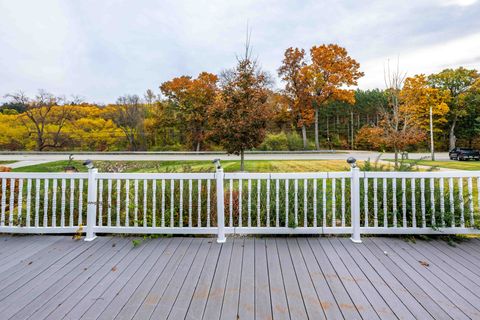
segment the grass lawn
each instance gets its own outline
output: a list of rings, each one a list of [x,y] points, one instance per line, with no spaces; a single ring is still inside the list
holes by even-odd
[[[433,167],[438,167],[450,169],[465,170],[469,170],[473,171],[480,170],[480,161],[441,161],[421,160],[402,160],[406,163],[414,163],[418,165],[430,166]],[[395,160],[389,159],[387,160],[392,162]]]
[[[0,165],[4,165],[16,162],[14,161],[0,161]]]
[[[95,166],[102,172],[214,172],[214,165],[209,161],[95,161]],[[306,172],[347,171],[351,167],[343,160],[245,160],[246,171],[251,172]],[[57,161],[53,162],[19,168],[12,170],[15,172],[62,172],[70,161]],[[222,161],[222,166],[226,172],[235,172],[240,170],[240,161]],[[86,168],[82,165],[82,161],[73,161],[72,163],[80,172],[85,172]],[[360,166],[363,163],[359,161]]]

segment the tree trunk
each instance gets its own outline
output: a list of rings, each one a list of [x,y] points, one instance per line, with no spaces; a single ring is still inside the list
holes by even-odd
[[[241,160],[240,167],[240,171],[242,172],[246,171],[244,169],[244,150],[241,150],[240,153]]]
[[[452,124],[450,128],[449,137],[449,144],[450,150],[454,149],[456,145],[455,128],[457,120],[457,117],[455,117]]]
[[[353,134],[354,128],[353,129],[354,125],[354,119],[353,112],[351,112],[351,128],[350,132],[351,136],[351,147],[352,151],[354,148],[354,132]]]
[[[303,149],[306,150],[307,148],[307,141],[306,130],[306,126],[304,125],[302,125],[302,135],[303,145]]]
[[[318,123],[318,115],[319,111],[317,106],[315,109],[315,142],[315,146],[316,150],[320,150],[319,141]]]
[[[398,169],[398,152],[397,148],[394,148],[394,154],[395,152],[394,161],[394,168],[397,169]]]
[[[196,152],[199,152],[200,150],[200,141],[197,141],[196,148]]]

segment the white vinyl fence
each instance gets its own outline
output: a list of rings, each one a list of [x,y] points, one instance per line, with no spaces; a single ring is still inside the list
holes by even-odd
[[[359,242],[361,234],[458,234],[479,233],[480,219],[480,172],[362,172],[355,168],[348,172],[298,173],[224,173],[220,167],[215,173],[98,173],[95,168],[86,173],[0,173],[0,188],[1,210],[0,233],[86,233],[86,240],[93,240],[96,233],[171,234],[217,234],[219,242],[225,241],[225,234],[352,234],[352,240]]]

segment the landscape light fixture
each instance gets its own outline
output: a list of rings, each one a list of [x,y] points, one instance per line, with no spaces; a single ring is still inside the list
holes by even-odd
[[[88,168],[86,169],[93,169],[94,167],[93,162],[91,160],[87,160],[82,164]]]
[[[346,160],[349,165],[350,163],[351,168],[356,168],[356,159],[352,157],[350,157]]]
[[[220,160],[218,157],[216,160],[215,158],[212,162],[215,166],[217,170],[221,169],[221,165]]]

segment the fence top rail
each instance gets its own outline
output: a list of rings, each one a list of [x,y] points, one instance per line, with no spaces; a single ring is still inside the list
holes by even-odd
[[[215,173],[99,173],[95,176],[99,179],[107,179],[130,180],[161,180],[165,179],[182,180],[195,180],[200,179],[202,180],[215,179]]]
[[[88,173],[60,173],[38,172],[30,172],[26,173],[20,172],[0,172],[0,179],[7,179],[11,178],[16,179],[88,179]]]
[[[224,179],[258,179],[262,180],[275,179],[287,179],[291,180],[298,179],[317,179],[340,178],[351,178],[351,171],[343,172],[301,172],[279,173],[250,173],[246,172],[224,173]],[[160,180],[164,179],[181,180],[207,180],[216,178],[216,173],[98,173],[95,175],[97,179],[134,180]],[[394,171],[384,172],[363,171],[359,173],[359,178],[463,178],[467,177],[480,178],[480,171],[450,171],[428,172],[398,172]],[[60,173],[38,172],[0,172],[0,179],[88,179],[88,173]]]
[[[249,173],[245,172],[231,173],[225,173],[225,179],[246,179],[244,180],[253,179],[266,179],[264,180],[273,179],[287,179],[291,180],[298,179],[316,179],[339,178],[347,178],[351,176],[351,172],[348,171],[344,172],[301,172],[279,173]]]
[[[361,178],[452,178],[475,177],[480,177],[480,171],[450,171],[428,172],[382,172],[361,172],[360,175]]]

